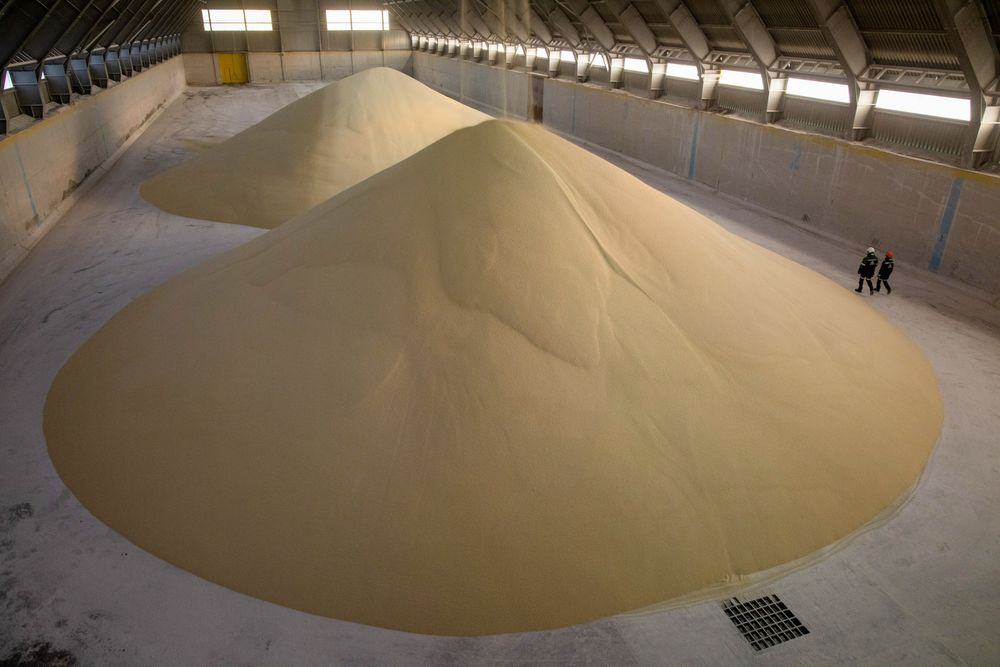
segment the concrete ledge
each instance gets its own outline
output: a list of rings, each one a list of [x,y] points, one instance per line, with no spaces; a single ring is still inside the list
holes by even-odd
[[[175,57],[161,63],[92,96],[88,96],[0,142],[0,280],[6,277],[86,189],[96,182],[138,135],[138,130],[148,123],[155,114],[183,91],[185,87],[183,57]]]
[[[899,272],[915,266],[1000,296],[1000,177],[954,167],[822,135],[702,111],[664,101],[561,79],[545,79],[542,98],[543,123],[557,132],[655,166],[763,210],[799,226],[859,247],[871,246],[895,251]],[[413,70],[416,79],[469,105],[498,116],[526,118],[531,74],[415,51]]]

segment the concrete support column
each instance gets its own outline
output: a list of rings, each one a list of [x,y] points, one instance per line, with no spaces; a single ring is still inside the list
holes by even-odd
[[[113,47],[108,49],[105,53],[105,64],[108,76],[110,80],[118,82],[122,79],[122,72],[119,57],[118,49]]]
[[[532,72],[535,67],[536,53],[536,49],[533,47],[525,47],[525,68],[527,72]]]
[[[71,96],[72,91],[66,69],[66,63],[51,62],[43,64],[43,69],[47,83],[47,88],[51,101],[63,104],[70,104]]]
[[[87,95],[91,94],[92,83],[87,63],[87,58],[86,54],[78,54],[70,57],[68,61],[68,70],[70,82],[72,89],[79,94],[83,95]]]
[[[624,62],[625,62],[623,57],[613,55],[608,57],[609,77],[609,83],[611,88],[615,89],[623,87]]]
[[[489,65],[494,65],[497,63],[498,49],[498,44],[489,43],[487,47],[487,61]]]
[[[484,44],[481,42],[474,42],[472,46],[472,51],[471,56],[473,61],[478,63],[482,61]]]
[[[658,99],[663,95],[665,86],[666,76],[666,63],[653,62],[649,64],[650,69],[649,92],[650,99]]]
[[[118,48],[118,63],[123,78],[130,77],[133,75],[133,70],[128,45],[126,45]]]
[[[16,100],[19,111],[36,119],[42,119],[45,101],[43,98],[37,71],[33,69],[9,69],[9,73],[13,82]]]
[[[721,70],[717,69],[710,69],[706,67],[702,73],[700,100],[700,105],[703,110],[708,110],[712,108],[716,105],[718,87],[718,83],[721,75]]]
[[[87,60],[90,75],[93,85],[103,88],[108,88],[109,74],[104,52],[91,53]]]
[[[973,164],[978,167],[991,162],[1000,161],[1000,106],[992,105],[984,108],[973,150]]]
[[[851,134],[850,139],[856,141],[861,141],[867,138],[871,128],[874,108],[877,94],[877,90],[869,88],[857,90],[857,102],[854,108],[854,116],[851,128]]]
[[[765,122],[770,123],[776,122],[782,118],[785,93],[787,87],[788,79],[783,76],[779,76],[771,77],[769,73],[770,81],[767,90],[767,101],[765,117]]]
[[[548,63],[549,77],[554,79],[559,77],[561,70],[559,52],[560,51],[550,48],[548,50]]]
[[[512,44],[508,44],[504,46],[505,64],[505,68],[510,69],[514,67],[516,60],[516,54],[517,46]]]
[[[576,54],[576,74],[578,82],[586,82],[589,78],[592,59],[592,54],[585,52]]]

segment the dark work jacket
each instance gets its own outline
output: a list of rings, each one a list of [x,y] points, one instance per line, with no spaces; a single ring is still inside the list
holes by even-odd
[[[878,272],[878,278],[882,280],[888,280],[888,279],[892,272],[894,267],[894,260],[891,258],[885,258],[882,262]]]
[[[878,265],[878,258],[874,255],[866,255],[862,260],[857,273],[864,278],[870,278],[874,276],[875,270]]]

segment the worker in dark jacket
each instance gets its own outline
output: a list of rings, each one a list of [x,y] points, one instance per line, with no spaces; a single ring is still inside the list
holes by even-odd
[[[874,287],[871,280],[874,275],[879,262],[876,254],[874,248],[870,247],[866,250],[866,254],[862,259],[861,263],[858,270],[859,282],[856,292],[861,293],[865,280],[869,286],[870,294],[874,294]]]
[[[875,291],[881,291],[881,287],[884,282],[886,290],[886,295],[891,294],[892,289],[888,281],[894,267],[893,253],[890,251],[886,251],[885,256],[879,268],[878,273]]]

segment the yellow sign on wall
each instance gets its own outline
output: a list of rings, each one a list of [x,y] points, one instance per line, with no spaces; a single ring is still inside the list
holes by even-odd
[[[218,65],[222,84],[237,84],[248,83],[248,72],[246,55],[242,53],[217,53]]]

